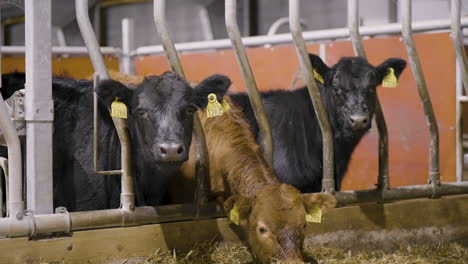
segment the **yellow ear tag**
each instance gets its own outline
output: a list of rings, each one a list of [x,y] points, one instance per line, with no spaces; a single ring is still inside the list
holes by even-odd
[[[313,71],[314,77],[314,78],[320,82],[320,83],[324,84],[324,80],[322,76],[314,69]]]
[[[306,221],[312,223],[321,223],[322,213],[321,208],[317,206],[315,207],[313,207],[306,216]]]
[[[114,117],[120,118],[127,119],[127,108],[125,104],[121,102],[118,101],[119,98],[117,96],[113,102],[112,101],[111,108],[111,116]]]
[[[236,204],[235,203],[233,207],[230,211],[229,216],[229,220],[233,223],[237,225],[239,225],[239,214],[238,209]]]
[[[382,87],[391,88],[396,88],[398,85],[398,80],[395,75],[394,73],[394,69],[393,68],[389,68],[389,70],[390,72],[383,78],[382,83]]]
[[[207,117],[209,118],[214,117],[221,116],[223,113],[223,108],[221,104],[217,101],[217,98],[215,94],[214,93],[210,93],[208,96],[208,104],[206,108]]]
[[[228,102],[227,104],[227,101],[223,99],[222,104],[223,113],[227,112],[231,107],[230,106]]]

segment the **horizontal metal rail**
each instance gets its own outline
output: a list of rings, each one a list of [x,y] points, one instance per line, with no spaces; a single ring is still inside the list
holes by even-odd
[[[211,49],[226,49],[231,48],[231,43],[229,39],[220,39],[216,40],[179,43],[174,45],[179,52]],[[345,38],[349,38],[349,29],[347,28],[338,28],[332,29],[311,31],[303,32],[303,37],[305,41],[331,40]],[[277,44],[292,43],[292,35],[287,33],[270,36],[255,36],[242,38],[244,46],[261,46],[267,44]],[[372,26],[364,26],[360,28],[360,32],[361,36],[368,36],[392,34],[401,34],[401,23],[391,23],[391,24]],[[452,22],[448,19],[444,19],[442,20],[431,20],[414,22],[412,30],[414,33],[421,32],[443,30],[449,30]],[[165,53],[162,45],[155,45],[153,46],[146,46],[137,48],[131,55],[144,55]],[[468,26],[468,17],[463,17],[461,20],[461,26],[464,27]]]
[[[124,209],[112,209],[95,211],[73,212],[69,213],[65,211],[60,213],[39,215],[18,215],[18,218],[0,218],[0,237],[33,237],[39,235],[54,233],[67,233],[75,231],[94,229],[117,227],[126,227],[147,224],[151,224],[174,221],[193,220],[195,211],[197,210],[196,205],[192,204],[180,204],[154,207],[138,207],[131,211]],[[204,206],[204,212],[213,217],[220,217],[224,215],[223,209],[213,203],[209,203]]]
[[[52,54],[60,54],[81,55],[88,55],[87,48],[82,46],[52,46]],[[1,46],[0,51],[4,54],[25,54],[25,46]],[[119,48],[111,47],[100,47],[101,53],[107,55],[121,55],[123,51]]]
[[[377,189],[357,191],[350,191],[338,192],[334,195],[340,205],[346,205],[377,202],[386,202],[398,200],[402,200],[422,198],[428,198],[453,195],[468,194],[468,182],[461,182],[459,183],[448,183],[440,184],[435,191],[431,184],[419,185],[412,186],[398,187],[383,190]]]

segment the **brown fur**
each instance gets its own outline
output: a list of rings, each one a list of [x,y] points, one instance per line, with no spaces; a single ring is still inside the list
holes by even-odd
[[[272,169],[268,166],[254,137],[239,108],[233,104],[229,97],[223,97],[230,104],[231,109],[221,116],[207,119],[205,111],[198,112],[205,133],[210,165],[210,189],[219,201],[224,201],[225,212],[228,214],[235,204],[237,206],[240,220],[240,226],[243,231],[249,246],[256,258],[263,263],[268,263],[273,259],[279,259],[291,263],[302,263],[302,252],[307,211],[316,206],[321,207],[323,213],[336,205],[335,197],[325,194],[311,194],[303,195],[296,189],[289,185],[280,183]],[[173,202],[193,202],[195,183],[195,157],[194,144],[192,143],[189,156],[189,161],[183,164],[180,177],[175,180],[170,194],[173,198]]]
[[[121,82],[122,83],[128,86],[135,86],[139,84],[143,81],[144,77],[145,76],[130,75],[116,71],[112,70],[110,70],[108,71],[110,79]],[[93,75],[91,75],[86,78],[90,80],[93,79]]]

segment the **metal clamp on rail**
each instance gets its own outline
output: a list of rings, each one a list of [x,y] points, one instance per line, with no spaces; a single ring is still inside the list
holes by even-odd
[[[57,207],[55,210],[55,214],[64,214],[68,217],[66,219],[66,223],[67,229],[65,231],[67,234],[71,232],[72,224],[71,216],[66,207]]]

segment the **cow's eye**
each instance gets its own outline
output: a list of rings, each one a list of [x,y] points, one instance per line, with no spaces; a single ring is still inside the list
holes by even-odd
[[[307,227],[307,223],[308,222],[304,223],[303,228],[305,229]]]
[[[259,233],[264,234],[267,232],[266,228],[262,227],[259,227],[258,229]]]
[[[141,109],[137,109],[136,111],[136,115],[137,114],[141,116],[145,116],[147,113],[145,110]]]
[[[188,113],[192,113],[196,112],[197,108],[195,106],[191,105],[187,107],[186,110]]]

